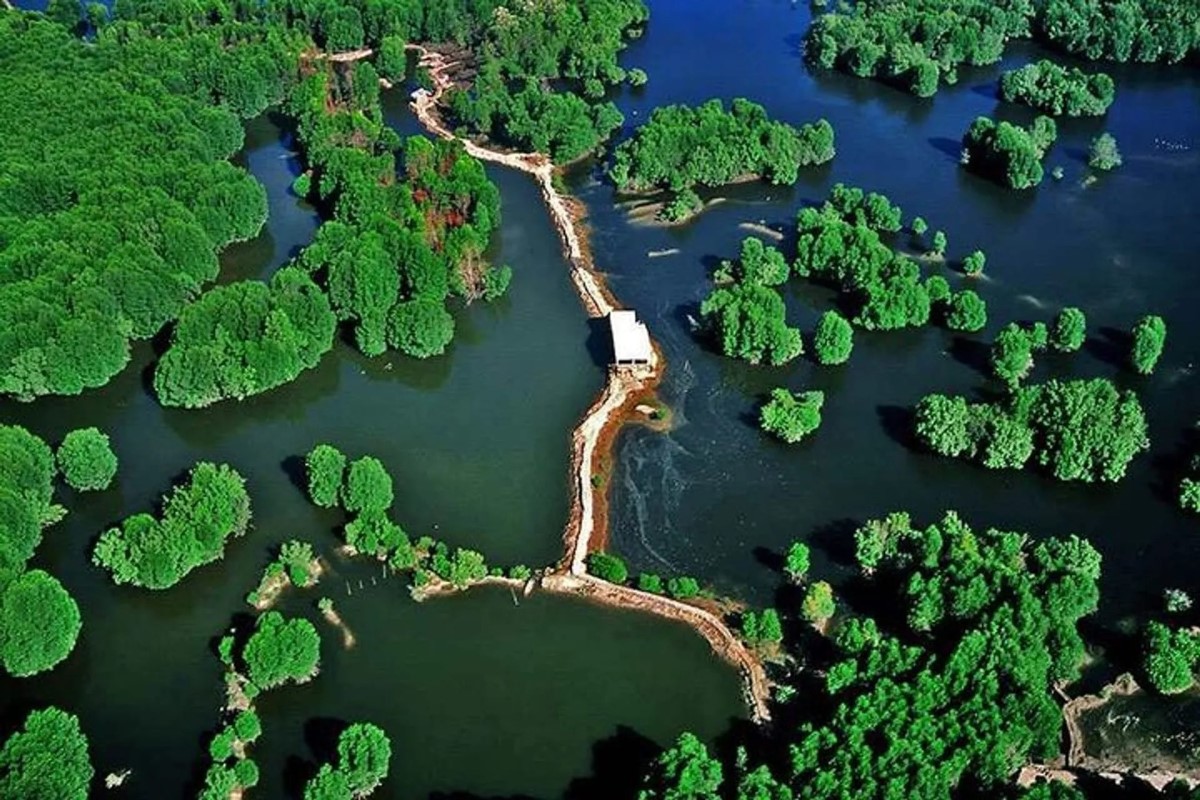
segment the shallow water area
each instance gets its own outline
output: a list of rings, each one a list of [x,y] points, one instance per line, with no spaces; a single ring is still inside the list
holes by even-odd
[[[667,437],[634,427],[621,436],[612,488],[612,541],[639,569],[696,574],[730,593],[769,603],[779,577],[763,564],[797,538],[813,543],[815,575],[846,576],[854,527],[870,517],[907,509],[923,523],[954,507],[973,525],[1030,531],[1035,536],[1077,533],[1091,539],[1104,556],[1101,616],[1107,623],[1159,603],[1164,586],[1196,587],[1190,566],[1200,554],[1199,521],[1176,509],[1171,459],[1200,408],[1200,323],[1190,306],[1200,287],[1190,232],[1200,220],[1190,198],[1200,178],[1200,73],[1191,67],[1107,66],[1117,81],[1117,99],[1105,119],[1059,120],[1059,140],[1046,159],[1047,170],[1062,165],[1066,177],[1026,192],[1008,191],[967,172],[958,163],[961,136],[975,116],[985,114],[1027,123],[1030,109],[999,102],[995,93],[999,72],[1049,54],[1030,43],[1011,45],[1000,65],[962,70],[959,82],[925,101],[872,81],[807,70],[798,49],[811,15],[806,3],[749,2],[730,15],[727,3],[706,0],[685,5],[651,1],[652,22],[624,59],[650,73],[648,85],[617,97],[628,131],[659,105],[745,97],[764,105],[770,116],[798,125],[825,116],[836,130],[838,156],[827,166],[803,169],[795,187],[746,184],[711,191],[727,199],[680,227],[631,226],[610,186],[592,175],[575,177],[590,212],[596,258],[619,298],[646,319],[669,364],[661,394],[674,409],[677,428]],[[735,258],[749,222],[784,232],[783,252],[794,253],[794,216],[801,206],[821,201],[838,181],[882,192],[903,208],[906,222],[918,214],[949,235],[948,262],[924,270],[945,276],[954,288],[974,287],[988,303],[989,327],[979,335],[959,335],[934,327],[891,333],[856,332],[854,353],[845,367],[818,367],[806,356],[783,368],[757,367],[721,357],[693,328],[720,259]],[[1075,356],[1040,356],[1032,378],[1109,376],[1139,393],[1148,416],[1153,450],[1138,457],[1119,485],[1065,484],[1033,471],[995,471],[918,452],[911,447],[909,409],[928,392],[977,394],[999,388],[985,376],[990,338],[1009,320],[1049,321],[1063,305],[1078,305],[1088,316],[1090,342]],[[778,385],[826,392],[822,426],[809,440],[789,448],[757,431],[757,406]],[[1122,368],[1124,331],[1148,312],[1164,315],[1170,328],[1165,355],[1152,378],[1140,378]],[[793,280],[785,291],[790,322],[809,335],[833,293]],[[1104,129],[1116,135],[1125,165],[1085,187],[1087,143]],[[977,247],[988,254],[985,278],[965,279],[957,264]],[[895,240],[906,249],[916,244],[903,232]]]

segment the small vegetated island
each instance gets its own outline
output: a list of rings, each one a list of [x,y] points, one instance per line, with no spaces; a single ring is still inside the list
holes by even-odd
[[[822,364],[845,363],[853,347],[852,324],[867,330],[891,330],[924,325],[935,317],[950,329],[971,332],[981,330],[986,323],[986,304],[972,288],[954,292],[942,275],[923,276],[920,262],[901,251],[896,235],[903,230],[902,210],[883,195],[838,183],[820,207],[804,207],[797,216],[797,253],[791,266],[780,251],[753,238],[744,240],[739,261],[724,263],[713,275],[715,286],[700,308],[702,320],[724,354],[754,363],[784,364],[805,352],[802,333],[786,323],[786,305],[778,288],[794,275],[833,287],[843,294],[842,306],[855,310],[849,321],[836,311],[825,312],[813,339],[815,359]],[[929,255],[939,259],[946,248],[945,233],[937,231]],[[918,240],[917,226],[926,231],[924,219],[916,218],[911,231]],[[984,254],[977,252],[981,271]]]
[[[934,95],[942,84],[956,84],[960,67],[993,64],[1000,60],[1009,41],[1033,37],[1068,53],[1094,60],[1176,63],[1184,61],[1200,49],[1200,8],[1190,0],[1015,0],[997,3],[992,0],[912,0],[908,2],[882,2],[839,4],[835,10],[816,16],[805,38],[804,50],[808,61],[826,69],[835,68],[859,77],[875,77],[924,98]]]
[[[1039,185],[1044,175],[1042,160],[1057,138],[1057,128],[1052,118],[1039,115],[1028,128],[1004,121],[997,122],[987,117],[978,117],[970,126],[963,138],[963,163],[976,172],[1014,189],[1025,189]]]
[[[794,184],[801,167],[826,163],[835,156],[833,127],[824,119],[797,128],[768,118],[764,107],[738,97],[727,112],[720,100],[713,99],[695,108],[679,105],[655,108],[648,121],[637,128],[631,138],[617,146],[608,174],[621,191],[669,190],[673,195],[660,213],[664,220],[681,221],[699,211],[704,204],[694,190],[696,186],[715,187],[753,176],[775,184]]]
[[[1089,74],[1077,68],[1062,67],[1048,60],[1040,61],[1003,73],[1000,82],[1000,94],[1005,101],[1024,104],[1052,115],[1085,116],[1103,116],[1115,98],[1115,85],[1111,77],[1104,72]]]
[[[164,589],[175,585],[195,568],[219,559],[223,556],[227,539],[244,535],[250,523],[250,502],[243,478],[229,466],[200,463],[191,470],[185,483],[177,487],[165,498],[159,518],[143,512],[128,518],[121,525],[102,534],[93,553],[93,563],[109,572],[115,582],[153,589]]]

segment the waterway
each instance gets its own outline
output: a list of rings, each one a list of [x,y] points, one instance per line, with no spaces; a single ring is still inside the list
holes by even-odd
[[[816,575],[844,579],[856,524],[892,510],[911,510],[917,520],[929,520],[954,507],[975,524],[1046,535],[1076,533],[1090,538],[1104,556],[1101,617],[1107,624],[1160,605],[1164,586],[1200,590],[1193,567],[1200,555],[1200,521],[1177,510],[1171,459],[1200,409],[1200,319],[1192,310],[1200,285],[1191,235],[1200,219],[1193,197],[1200,177],[1200,72],[1192,68],[1116,67],[1117,99],[1105,119],[1061,120],[1059,141],[1047,156],[1047,169],[1061,165],[1066,177],[1025,193],[1010,192],[967,172],[958,165],[960,136],[978,114],[1025,122],[1034,114],[995,97],[999,73],[1048,54],[1031,44],[1010,47],[1001,65],[963,71],[959,83],[924,101],[874,82],[807,70],[797,48],[811,16],[807,4],[760,0],[731,6],[718,0],[683,4],[653,1],[650,28],[628,51],[624,63],[647,70],[649,85],[615,98],[630,127],[659,105],[745,97],[764,105],[771,116],[795,124],[826,117],[836,129],[838,155],[829,166],[804,171],[794,188],[749,184],[714,192],[728,199],[682,227],[668,229],[631,225],[595,169],[579,171],[574,184],[590,206],[594,253],[615,294],[646,319],[669,364],[661,394],[673,406],[678,426],[668,436],[629,428],[619,440],[612,492],[613,547],[640,569],[697,575],[727,592],[769,603],[779,577],[766,565],[795,538],[812,543]],[[736,257],[746,222],[765,222],[789,234],[782,246],[790,253],[796,209],[821,200],[838,180],[883,193],[949,236],[949,268],[936,268],[956,287],[972,285],[989,305],[989,325],[983,333],[968,337],[932,327],[897,333],[857,333],[853,357],[844,367],[822,368],[804,357],[783,368],[755,367],[722,357],[692,330],[691,320],[710,288],[709,273],[720,259]],[[1079,305],[1088,315],[1090,340],[1079,355],[1041,357],[1033,376],[1109,376],[1138,392],[1147,410],[1153,449],[1136,460],[1120,485],[1067,485],[1035,472],[993,471],[913,450],[907,410],[930,391],[975,394],[987,389],[987,345],[1008,320],[1048,320],[1064,305]],[[756,430],[757,407],[776,385],[826,392],[822,428],[799,446],[781,445]],[[1162,314],[1170,329],[1166,352],[1154,376],[1142,379],[1121,368],[1124,332],[1145,313]],[[808,334],[832,300],[831,293],[794,282],[786,291],[790,321]],[[1087,143],[1104,129],[1117,136],[1126,165],[1085,187]],[[953,267],[976,247],[987,252],[987,278],[971,284]],[[673,249],[679,254],[652,258],[648,253]]]
[[[53,443],[71,428],[94,425],[108,432],[122,464],[115,487],[100,494],[59,493],[70,516],[49,532],[34,564],[55,573],[79,602],[85,626],[75,653],[50,674],[30,680],[0,679],[0,716],[13,725],[31,708],[53,703],[80,715],[99,773],[132,768],[126,798],[194,797],[222,696],[220,668],[212,647],[235,614],[250,612],[243,600],[280,541],[310,539],[335,567],[321,588],[285,599],[286,611],[309,614],[323,626],[323,673],[312,684],[278,690],[260,703],[266,733],[254,753],[263,769],[262,797],[295,796],[330,720],[376,722],[389,732],[397,749],[392,776],[378,797],[420,797],[460,790],[484,796],[558,797],[569,791],[586,798],[594,759],[647,751],[648,741],[664,745],[686,728],[714,738],[744,713],[738,677],[686,626],[560,598],[533,596],[516,606],[507,591],[489,591],[416,605],[399,578],[373,584],[377,569],[336,560],[338,517],[310,506],[300,488],[300,457],[318,442],[331,442],[352,456],[370,453],[382,459],[396,479],[395,515],[409,532],[479,549],[494,563],[544,565],[559,560],[567,511],[570,430],[601,388],[604,371],[593,356],[593,330],[579,304],[536,185],[523,174],[488,168],[502,195],[502,224],[489,257],[515,267],[511,293],[499,303],[457,309],[455,342],[445,357],[420,362],[393,354],[370,361],[342,342],[313,370],[277,391],[199,411],[163,410],[148,391],[157,344],[139,343],[130,366],[104,389],[78,397],[0,404],[0,421],[24,425]],[[225,560],[198,570],[164,593],[116,587],[88,559],[97,534],[132,513],[151,509],[176,478],[200,459],[230,463],[248,479],[255,523],[247,538],[230,543]],[[267,186],[271,213],[262,235],[223,253],[221,281],[267,277],[310,239],[318,219],[288,188],[299,168],[289,134],[269,115],[249,122],[245,150],[237,159]],[[320,622],[314,604],[323,593],[332,597],[359,639],[355,649],[343,652],[338,634]],[[402,134],[418,131],[399,93],[388,102],[389,119]]]

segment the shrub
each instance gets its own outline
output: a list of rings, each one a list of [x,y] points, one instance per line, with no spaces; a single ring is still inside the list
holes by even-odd
[[[670,578],[667,582],[667,592],[673,598],[682,600],[697,597],[700,593],[700,586],[696,579],[688,576]]]
[[[637,586],[639,590],[655,594],[662,594],[664,590],[663,580],[659,575],[650,573],[641,573],[638,577]]]
[[[625,584],[629,576],[628,569],[624,561],[618,556],[602,552],[590,553],[587,559],[588,571],[595,576],[612,583]]]

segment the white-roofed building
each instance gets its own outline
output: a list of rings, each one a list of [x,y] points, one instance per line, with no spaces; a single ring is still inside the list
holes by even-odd
[[[619,367],[645,365],[649,364],[653,357],[648,329],[645,324],[637,320],[636,313],[632,310],[614,310],[609,315],[615,365]]]

